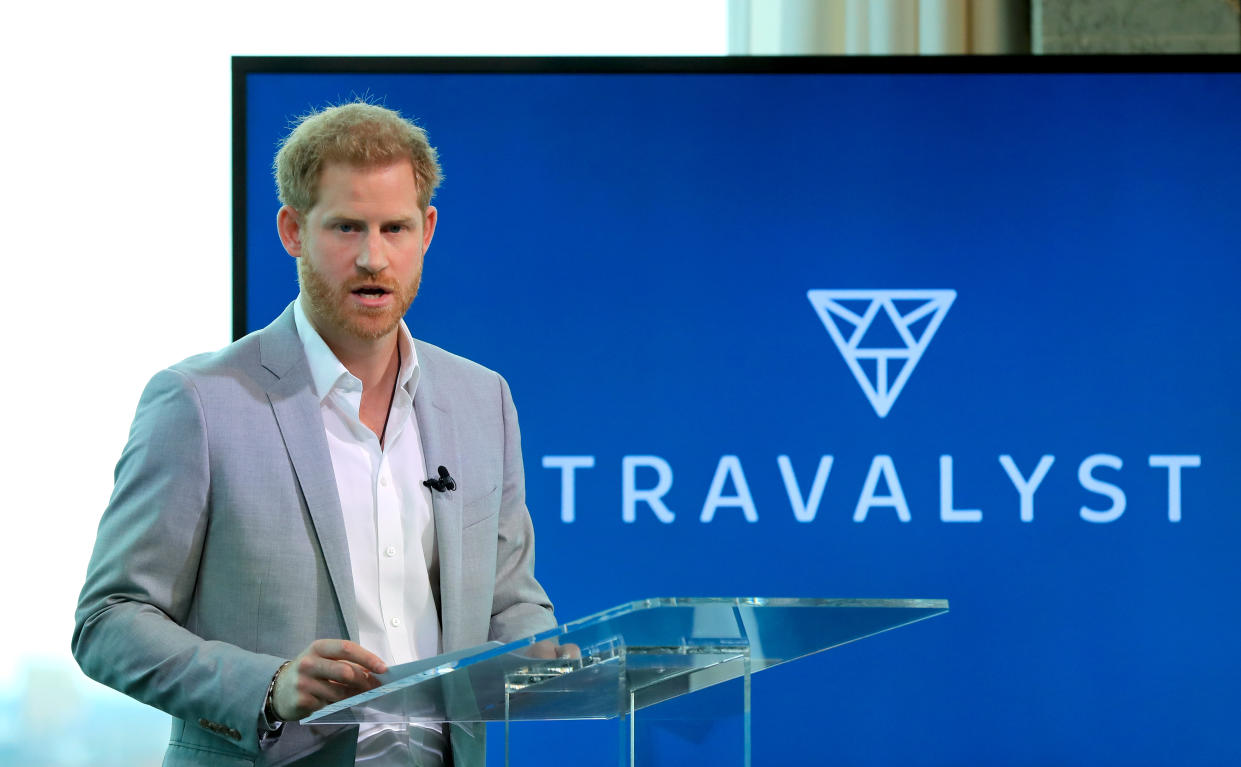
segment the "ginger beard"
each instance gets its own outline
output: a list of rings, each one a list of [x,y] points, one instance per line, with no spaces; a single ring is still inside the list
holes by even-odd
[[[299,285],[309,302],[313,316],[360,339],[372,341],[385,337],[395,329],[414,300],[420,285],[421,269],[416,270],[409,284],[405,285],[379,275],[371,276],[362,273],[343,285],[333,286],[314,266],[308,258],[298,258],[297,263]],[[369,307],[358,305],[352,298],[353,290],[364,285],[380,285],[392,294],[393,300],[387,307]]]

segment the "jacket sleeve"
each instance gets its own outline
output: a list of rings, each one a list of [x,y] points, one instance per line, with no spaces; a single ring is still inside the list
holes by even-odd
[[[526,505],[521,441],[516,410],[506,381],[500,376],[500,395],[504,426],[503,475],[501,506],[499,514],[496,576],[489,639],[509,641],[555,627],[556,623],[548,597],[534,575],[534,538],[532,521]]]
[[[259,720],[267,686],[283,659],[247,651],[223,641],[207,641],[193,632],[193,606],[202,552],[211,520],[210,437],[197,389],[184,373],[169,368],[155,376],[144,391],[126,445],[116,469],[114,492],[102,518],[76,613],[72,649],[77,662],[89,677],[225,739],[231,746],[257,753]]]

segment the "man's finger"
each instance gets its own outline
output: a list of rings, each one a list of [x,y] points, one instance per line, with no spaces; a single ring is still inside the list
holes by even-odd
[[[329,682],[363,691],[376,686],[376,681],[370,672],[365,668],[349,661],[328,659],[311,655],[304,658],[298,665],[299,675]]]
[[[387,673],[388,667],[378,656],[362,647],[348,640],[318,640],[311,645],[315,652],[322,657],[337,660],[350,661],[374,673]]]

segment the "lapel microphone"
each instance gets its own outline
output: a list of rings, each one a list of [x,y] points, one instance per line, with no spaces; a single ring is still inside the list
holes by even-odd
[[[438,467],[438,479],[434,478],[427,478],[422,484],[434,491],[441,492],[451,491],[456,489],[456,482],[450,475],[446,467],[442,465]]]

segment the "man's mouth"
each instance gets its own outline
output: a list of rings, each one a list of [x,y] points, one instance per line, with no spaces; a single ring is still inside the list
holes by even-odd
[[[388,302],[392,293],[391,289],[381,285],[369,284],[356,287],[350,291],[363,306],[376,307],[385,306]]]

